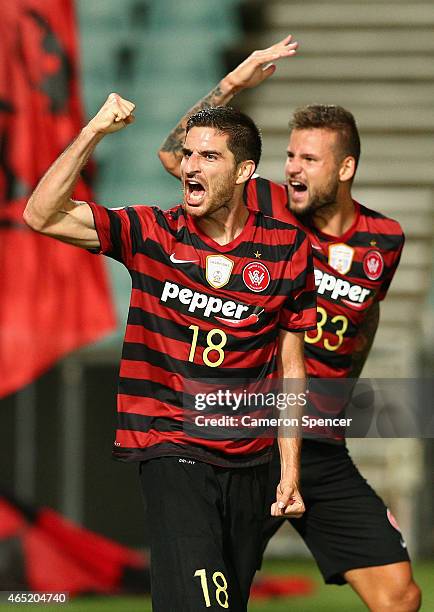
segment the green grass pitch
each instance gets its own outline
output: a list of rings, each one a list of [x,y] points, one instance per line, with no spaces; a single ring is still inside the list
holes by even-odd
[[[315,591],[312,595],[253,602],[249,605],[249,612],[359,612],[366,611],[366,607],[361,603],[348,586],[341,587],[324,585],[314,563],[310,561],[267,561],[264,565],[264,571],[268,574],[277,574],[310,576],[314,581],[316,586]],[[75,599],[66,604],[54,606],[44,605],[0,605],[0,610],[7,610],[19,612],[28,612],[36,607],[40,610],[48,611],[55,610],[67,612],[151,612],[151,606],[149,598],[139,597],[89,597]],[[434,608],[434,562],[425,562],[414,563],[415,576],[423,592],[423,600],[422,611],[431,612]]]

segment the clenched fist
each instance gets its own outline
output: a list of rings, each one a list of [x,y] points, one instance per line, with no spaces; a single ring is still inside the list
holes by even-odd
[[[121,130],[133,122],[135,118],[133,114],[135,106],[132,102],[124,99],[116,93],[111,93],[101,108],[88,125],[95,133],[104,134],[109,134]]]
[[[302,516],[305,511],[305,508],[303,500],[296,484],[292,482],[287,482],[281,479],[276,491],[276,502],[273,503],[271,507],[271,515],[273,516],[291,518],[298,518]]]

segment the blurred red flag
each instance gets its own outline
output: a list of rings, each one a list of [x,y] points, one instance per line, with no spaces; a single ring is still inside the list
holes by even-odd
[[[94,593],[116,594],[125,593],[149,593],[150,587],[149,564],[146,556],[107,538],[73,523],[51,509],[30,506],[0,490],[0,590],[23,590],[56,592],[67,591],[71,595]]]
[[[22,216],[26,199],[49,166],[74,138],[83,124],[77,77],[77,46],[74,13],[72,0],[16,0],[4,4],[0,21],[0,357],[0,398],[27,384],[67,353],[83,345],[97,340],[115,328],[115,316],[103,261],[82,250],[36,234],[23,225]],[[77,186],[74,196],[78,199],[91,200],[90,190],[84,179]]]

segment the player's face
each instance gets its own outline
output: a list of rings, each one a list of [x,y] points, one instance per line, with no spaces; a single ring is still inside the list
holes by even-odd
[[[187,134],[183,150],[183,158],[181,162],[181,175],[184,197],[184,206],[187,213],[195,217],[208,216],[221,208],[230,204],[234,196],[237,174],[237,168],[233,154],[227,147],[227,135],[220,134],[215,129],[206,127],[193,127]]]
[[[298,215],[305,215],[314,213],[318,209],[335,204],[339,185],[338,136],[335,132],[320,128],[302,129],[292,131],[287,151],[287,160],[285,166],[285,175],[289,198],[289,206],[292,212]]]

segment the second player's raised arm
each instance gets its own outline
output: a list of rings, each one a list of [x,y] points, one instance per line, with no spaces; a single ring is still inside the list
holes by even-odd
[[[165,169],[176,177],[180,179],[180,165],[182,158],[182,149],[185,138],[186,125],[189,117],[200,110],[207,108],[227,105],[237,93],[247,88],[256,87],[274,73],[275,69],[273,62],[285,57],[289,57],[295,54],[298,46],[298,42],[292,42],[292,36],[290,35],[266,49],[255,51],[250,55],[238,66],[224,77],[215,88],[188,110],[164,141],[158,152],[159,157]]]
[[[91,209],[86,203],[73,201],[71,197],[81,171],[100,140],[107,134],[123,128],[133,120],[134,105],[112,93],[96,116],[85,126],[73,142],[52,165],[43,177],[30,197],[24,212],[24,220],[32,229],[65,242],[88,249],[94,249],[100,246]]]

